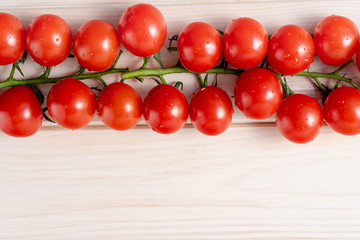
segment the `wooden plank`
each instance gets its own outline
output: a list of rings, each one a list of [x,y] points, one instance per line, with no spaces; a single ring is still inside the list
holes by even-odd
[[[310,144],[300,146],[290,143],[279,137],[273,125],[248,126],[248,124],[240,124],[231,127],[229,131],[215,138],[204,136],[187,127],[174,135],[165,136],[150,132],[146,129],[135,129],[121,133],[100,129],[89,128],[78,131],[64,131],[45,129],[32,138],[18,140],[6,136],[0,139],[1,148],[0,221],[0,239],[297,239],[359,239],[360,215],[358,160],[359,152],[353,150],[360,137],[333,137],[333,133],[326,127],[319,138]],[[333,149],[340,142],[339,151]]]

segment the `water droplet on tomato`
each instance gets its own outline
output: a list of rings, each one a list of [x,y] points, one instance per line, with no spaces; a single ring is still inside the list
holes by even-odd
[[[285,53],[283,57],[286,59],[287,59],[292,55],[289,53]]]
[[[298,64],[299,60],[298,58],[294,58],[292,61],[293,66],[294,65]]]

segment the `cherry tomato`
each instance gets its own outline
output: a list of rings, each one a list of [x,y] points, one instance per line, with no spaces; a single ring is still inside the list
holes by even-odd
[[[355,135],[360,133],[360,90],[350,87],[341,87],[332,91],[327,97],[325,101],[323,106],[324,118],[328,125],[335,131],[342,134],[347,135]]]
[[[96,102],[95,95],[87,85],[80,81],[72,78],[62,79],[51,88],[47,97],[47,106],[49,114],[54,121],[61,126],[65,128],[74,129],[78,129],[83,127],[87,125],[92,119],[95,112],[95,106]]]
[[[276,124],[278,129],[284,137],[293,142],[298,143],[306,143],[311,141],[318,136],[322,127],[323,123],[323,115],[322,110],[320,105],[315,98],[302,94],[294,94],[285,98],[280,105],[277,111],[276,120]]]
[[[139,94],[130,86],[124,83],[117,82],[109,85],[102,90],[99,95],[96,104],[97,114],[102,121],[109,127],[116,130],[126,130],[131,128],[135,126],[139,121],[142,115],[142,100]]]
[[[267,58],[269,64],[273,70],[283,75],[292,75],[302,71],[309,67],[313,60],[315,51],[314,42],[310,34],[304,29],[296,25],[286,25],[276,30],[270,39],[268,53]]]
[[[80,65],[89,70],[94,71],[103,71],[111,67],[115,61],[119,53],[120,49],[120,40],[117,33],[115,28],[107,22],[100,20],[92,20],[82,25],[77,32],[74,39],[74,54],[76,58]]]
[[[266,55],[268,48],[268,36],[266,31],[264,27],[257,21],[253,19],[244,17],[232,21],[227,27],[224,33],[223,38],[223,53],[226,60],[230,65],[236,68],[243,69],[248,69],[254,67],[259,64],[263,60]]]
[[[35,94],[29,87],[23,86],[17,86],[10,88],[0,95],[0,129],[5,133],[11,136],[18,137],[25,137],[30,136],[34,134],[39,130],[42,125],[43,114],[42,109],[38,100]]]
[[[148,94],[144,100],[143,109],[144,118],[149,126],[155,131],[162,134],[168,134],[176,132],[184,126],[188,117],[188,104],[186,99],[184,95],[176,88],[170,85],[164,84],[160,84],[152,89]]]
[[[197,72],[204,72],[212,68],[216,65],[220,58],[222,53],[222,42],[221,37],[219,33],[215,28],[208,24],[203,22],[193,22],[183,28],[178,37],[177,46],[178,56],[181,63],[184,67],[190,71]]]
[[[118,30],[121,41],[125,48],[129,51],[134,55],[141,57],[145,57],[153,55],[157,53],[162,47],[166,39],[167,32],[167,28],[165,20],[161,12],[157,8],[150,4],[139,3],[130,7],[121,15],[118,26]]]
[[[71,29],[65,21],[61,17],[54,15],[49,14],[45,14],[37,17],[30,22],[26,32],[26,48],[30,56],[40,65],[48,67],[57,65],[64,61],[68,56],[71,49],[72,35]]]
[[[22,23],[19,19],[12,15],[5,13],[0,13],[0,65],[7,65],[15,62],[21,58],[24,52],[25,48],[25,29]]]
[[[190,104],[190,116],[193,126],[197,129],[202,133],[208,135],[217,135],[223,133],[229,126],[232,120],[232,116],[234,111],[232,106],[232,102],[226,92],[220,88],[212,86],[209,86],[202,88],[193,94]]]
[[[262,119],[267,118],[274,114],[278,108],[282,100],[282,88],[280,83],[278,79],[275,74],[268,70],[261,68],[255,68],[246,71],[239,76],[235,84],[234,95],[235,93],[235,103],[242,113],[249,118],[258,119]]]
[[[350,60],[357,50],[359,42],[359,33],[356,25],[349,19],[341,16],[332,15],[323,19],[319,22],[315,28],[313,33],[314,37],[316,53],[317,57],[325,64],[332,66],[337,66],[342,65]]]

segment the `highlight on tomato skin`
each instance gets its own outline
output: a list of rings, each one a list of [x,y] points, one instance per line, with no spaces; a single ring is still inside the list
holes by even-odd
[[[318,136],[323,125],[323,113],[322,109],[320,105],[315,98],[313,98],[304,94],[294,94],[285,98],[280,105],[276,115],[276,125],[281,134],[287,139],[295,143],[301,143],[299,144],[307,143],[313,140]]]
[[[341,134],[346,135],[356,135],[360,133],[360,90],[356,89],[352,87],[343,87],[345,86],[334,89],[328,96],[325,101],[323,106],[324,118],[329,127],[335,131]]]
[[[246,17],[242,17],[237,19],[232,20],[226,28],[223,35],[223,53],[226,61],[232,66],[239,69],[249,69],[254,67],[261,63],[267,54],[269,38],[266,30],[263,25],[254,19]]]
[[[72,43],[72,33],[70,28],[66,21],[60,17],[56,15],[48,14],[44,14],[39,16],[35,18],[30,22],[26,31],[26,49],[29,54],[35,62],[42,66],[48,67],[55,66],[63,62],[68,56],[70,52]]]
[[[124,83],[118,82],[110,84],[101,91],[97,99],[96,108],[97,114],[104,124],[113,129],[121,131],[127,130],[133,128],[138,123],[141,118],[142,114],[142,100],[140,96],[130,85]]]
[[[139,3],[128,8],[121,16],[118,25],[118,33],[125,48],[135,56],[144,57],[152,56],[153,55],[160,51],[166,39],[167,33],[167,27],[165,19],[161,12],[153,5],[144,3]]]
[[[331,66],[340,66],[351,60],[358,48],[359,44],[359,34],[358,29],[355,23],[349,19],[345,17],[336,15],[331,15],[321,20],[316,26],[313,33],[315,45],[316,52],[316,56],[325,64]]]
[[[273,115],[277,110],[281,103],[283,95],[281,85],[276,75],[272,72],[266,69],[260,68],[252,68],[254,69],[247,70],[238,77],[235,83],[234,92],[235,100],[235,104],[244,115],[249,118],[254,119],[264,119],[269,117]]]
[[[222,51],[222,41],[220,33],[214,27],[207,23],[201,22],[193,22],[184,27],[180,32],[178,38],[177,42],[177,46],[178,56],[179,60],[184,67],[190,71],[199,73],[204,72],[212,68],[217,64],[221,57]]]
[[[60,81],[53,85],[48,94],[47,99],[47,105],[48,111],[50,116],[56,123],[65,128],[72,129],[78,129],[84,127],[89,124],[95,114],[96,102],[95,94],[91,90],[86,84],[76,79],[71,78],[67,78]]]
[[[21,58],[25,50],[25,44],[26,46],[25,37],[26,37],[25,32],[25,28],[23,24],[19,19],[12,15],[7,13],[0,13],[0,65],[7,65],[15,62]]]
[[[234,112],[233,106],[230,98],[225,91],[218,87],[212,86],[208,86],[200,89],[193,94],[190,104],[189,108],[191,121],[194,127],[202,133],[206,135],[218,135],[224,132],[229,126],[232,120],[232,116]]]
[[[8,89],[0,95],[0,127],[1,131],[11,136],[16,137],[26,137],[30,136],[34,134],[40,129],[42,125],[43,115],[42,109],[38,100],[34,92],[27,86],[16,86]]]
[[[91,71],[103,71],[108,69],[112,66],[119,54],[120,50],[120,39],[116,30],[111,24],[105,21],[101,20],[92,20],[81,25],[76,34],[74,39],[73,48],[74,54],[76,58],[80,65],[87,69]]]
[[[308,68],[314,59],[315,51],[315,47],[313,39],[310,34],[303,28],[299,26],[295,25],[286,25],[277,29],[273,34],[270,39],[269,43],[269,47],[267,55],[267,59],[270,67],[274,71],[283,75],[292,75],[300,72]]]
[[[185,124],[188,118],[189,112],[188,107],[188,103],[185,97],[182,92],[175,87],[171,85],[165,84],[161,84],[151,89],[147,96],[145,97],[143,105],[143,113],[146,123],[150,126],[152,130],[161,134],[171,134],[176,132],[182,128]]]

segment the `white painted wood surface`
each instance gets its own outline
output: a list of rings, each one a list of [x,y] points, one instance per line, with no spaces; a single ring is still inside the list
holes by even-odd
[[[168,239],[220,240],[231,239],[271,240],[306,239],[360,239],[360,136],[347,137],[336,134],[325,126],[317,140],[305,145],[296,145],[283,139],[270,119],[270,123],[248,121],[238,111],[230,129],[220,136],[210,137],[202,135],[189,125],[179,132],[167,136],[156,134],[143,125],[126,132],[118,132],[107,129],[95,119],[91,127],[75,131],[65,130],[48,123],[34,136],[24,139],[12,138],[0,133],[0,239],[42,240],[103,239],[149,240]],[[254,17],[263,23],[270,33],[283,24],[297,23],[310,31],[321,18],[333,13],[348,16],[360,26],[360,1],[197,1],[193,4],[178,0],[174,6],[167,1],[151,1],[161,9],[168,23],[169,35],[176,33],[190,21],[206,21],[221,29],[233,18],[244,16]],[[104,19],[116,26],[117,19],[125,8],[135,2],[109,0],[103,1],[85,0],[63,1],[65,5],[59,7],[57,1],[44,1],[6,0],[0,2],[1,9],[16,15],[26,24],[35,16],[42,13],[54,13],[64,17],[75,31],[81,23],[94,18]],[[309,81],[303,77],[290,80],[294,90],[318,96]],[[187,97],[197,86],[195,80],[189,75],[176,75],[184,79]],[[142,62],[127,54],[119,65],[138,67]],[[70,60],[55,69],[54,75],[72,71]],[[144,96],[151,87],[152,82],[141,85],[131,82]],[[41,68],[29,62],[25,70],[30,75],[36,75]],[[347,70],[358,82],[360,73],[351,65]],[[320,71],[331,71],[328,67],[315,63],[311,68]],[[231,81],[223,80],[221,85],[231,94]],[[176,62],[174,55],[167,54],[166,63]],[[9,69],[5,67],[0,69],[2,80]],[[108,82],[117,80],[115,76],[107,78]]]

